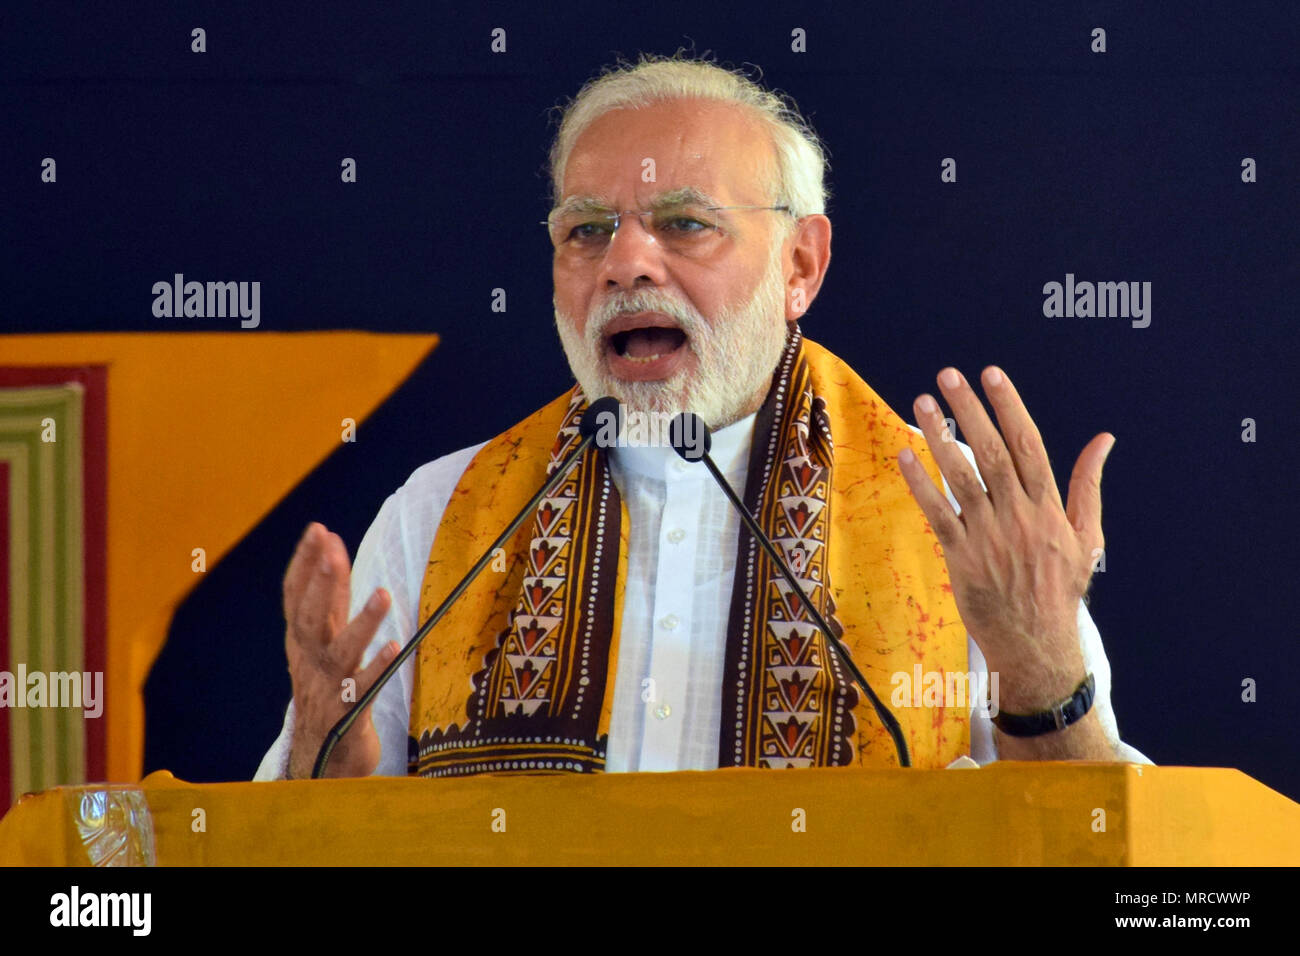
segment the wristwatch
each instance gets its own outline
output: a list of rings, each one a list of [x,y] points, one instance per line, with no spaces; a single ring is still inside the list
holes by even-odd
[[[1070,697],[1055,704],[1047,710],[1029,715],[1011,714],[1001,710],[992,719],[998,729],[1009,735],[1019,737],[1032,737],[1063,729],[1081,720],[1091,708],[1095,695],[1095,677],[1090,672]]]

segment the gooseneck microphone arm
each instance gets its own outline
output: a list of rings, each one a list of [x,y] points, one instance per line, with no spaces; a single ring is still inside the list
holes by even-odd
[[[322,778],[332,752],[360,715],[434,627],[490,562],[495,551],[502,546],[535,511],[543,499],[551,495],[566,477],[573,464],[581,458],[607,423],[621,421],[621,410],[616,398],[606,397],[593,402],[585,412],[579,427],[581,442],[506,528],[488,547],[476,563],[415,633],[399,653],[329,732],[318,753],[311,776],[312,780]]]
[[[781,554],[728,482],[709,454],[711,435],[704,421],[688,411],[677,416],[670,427],[670,439],[675,450],[687,463],[703,462],[754,538],[758,541],[824,634],[859,687],[865,694],[894,742],[901,767],[911,767],[910,755],[897,719],[874,692],[840,640],[801,586]],[[703,450],[688,448],[684,435],[703,436]]]

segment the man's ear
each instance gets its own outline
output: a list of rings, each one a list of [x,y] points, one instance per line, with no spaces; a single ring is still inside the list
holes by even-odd
[[[832,229],[828,216],[813,213],[800,219],[795,232],[786,241],[789,248],[786,254],[786,321],[798,321],[809,308],[820,289],[830,262]]]

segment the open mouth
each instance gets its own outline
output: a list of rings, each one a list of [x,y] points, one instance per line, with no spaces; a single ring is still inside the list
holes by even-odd
[[[680,328],[650,327],[637,327],[618,332],[609,337],[609,341],[616,355],[632,362],[649,363],[678,350],[686,343],[687,336]]]

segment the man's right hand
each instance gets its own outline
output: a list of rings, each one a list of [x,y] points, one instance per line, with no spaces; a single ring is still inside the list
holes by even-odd
[[[396,641],[390,641],[364,670],[359,664],[391,603],[387,592],[378,588],[358,615],[349,622],[350,564],[342,539],[314,521],[306,530],[289,565],[283,582],[284,610],[287,624],[285,644],[292,684],[295,718],[289,768],[291,778],[309,778],[318,752],[331,728],[369,687],[401,649]],[[380,761],[381,743],[368,708],[334,749],[325,775],[329,777],[356,777],[372,774]],[[346,679],[356,681],[345,703]]]

